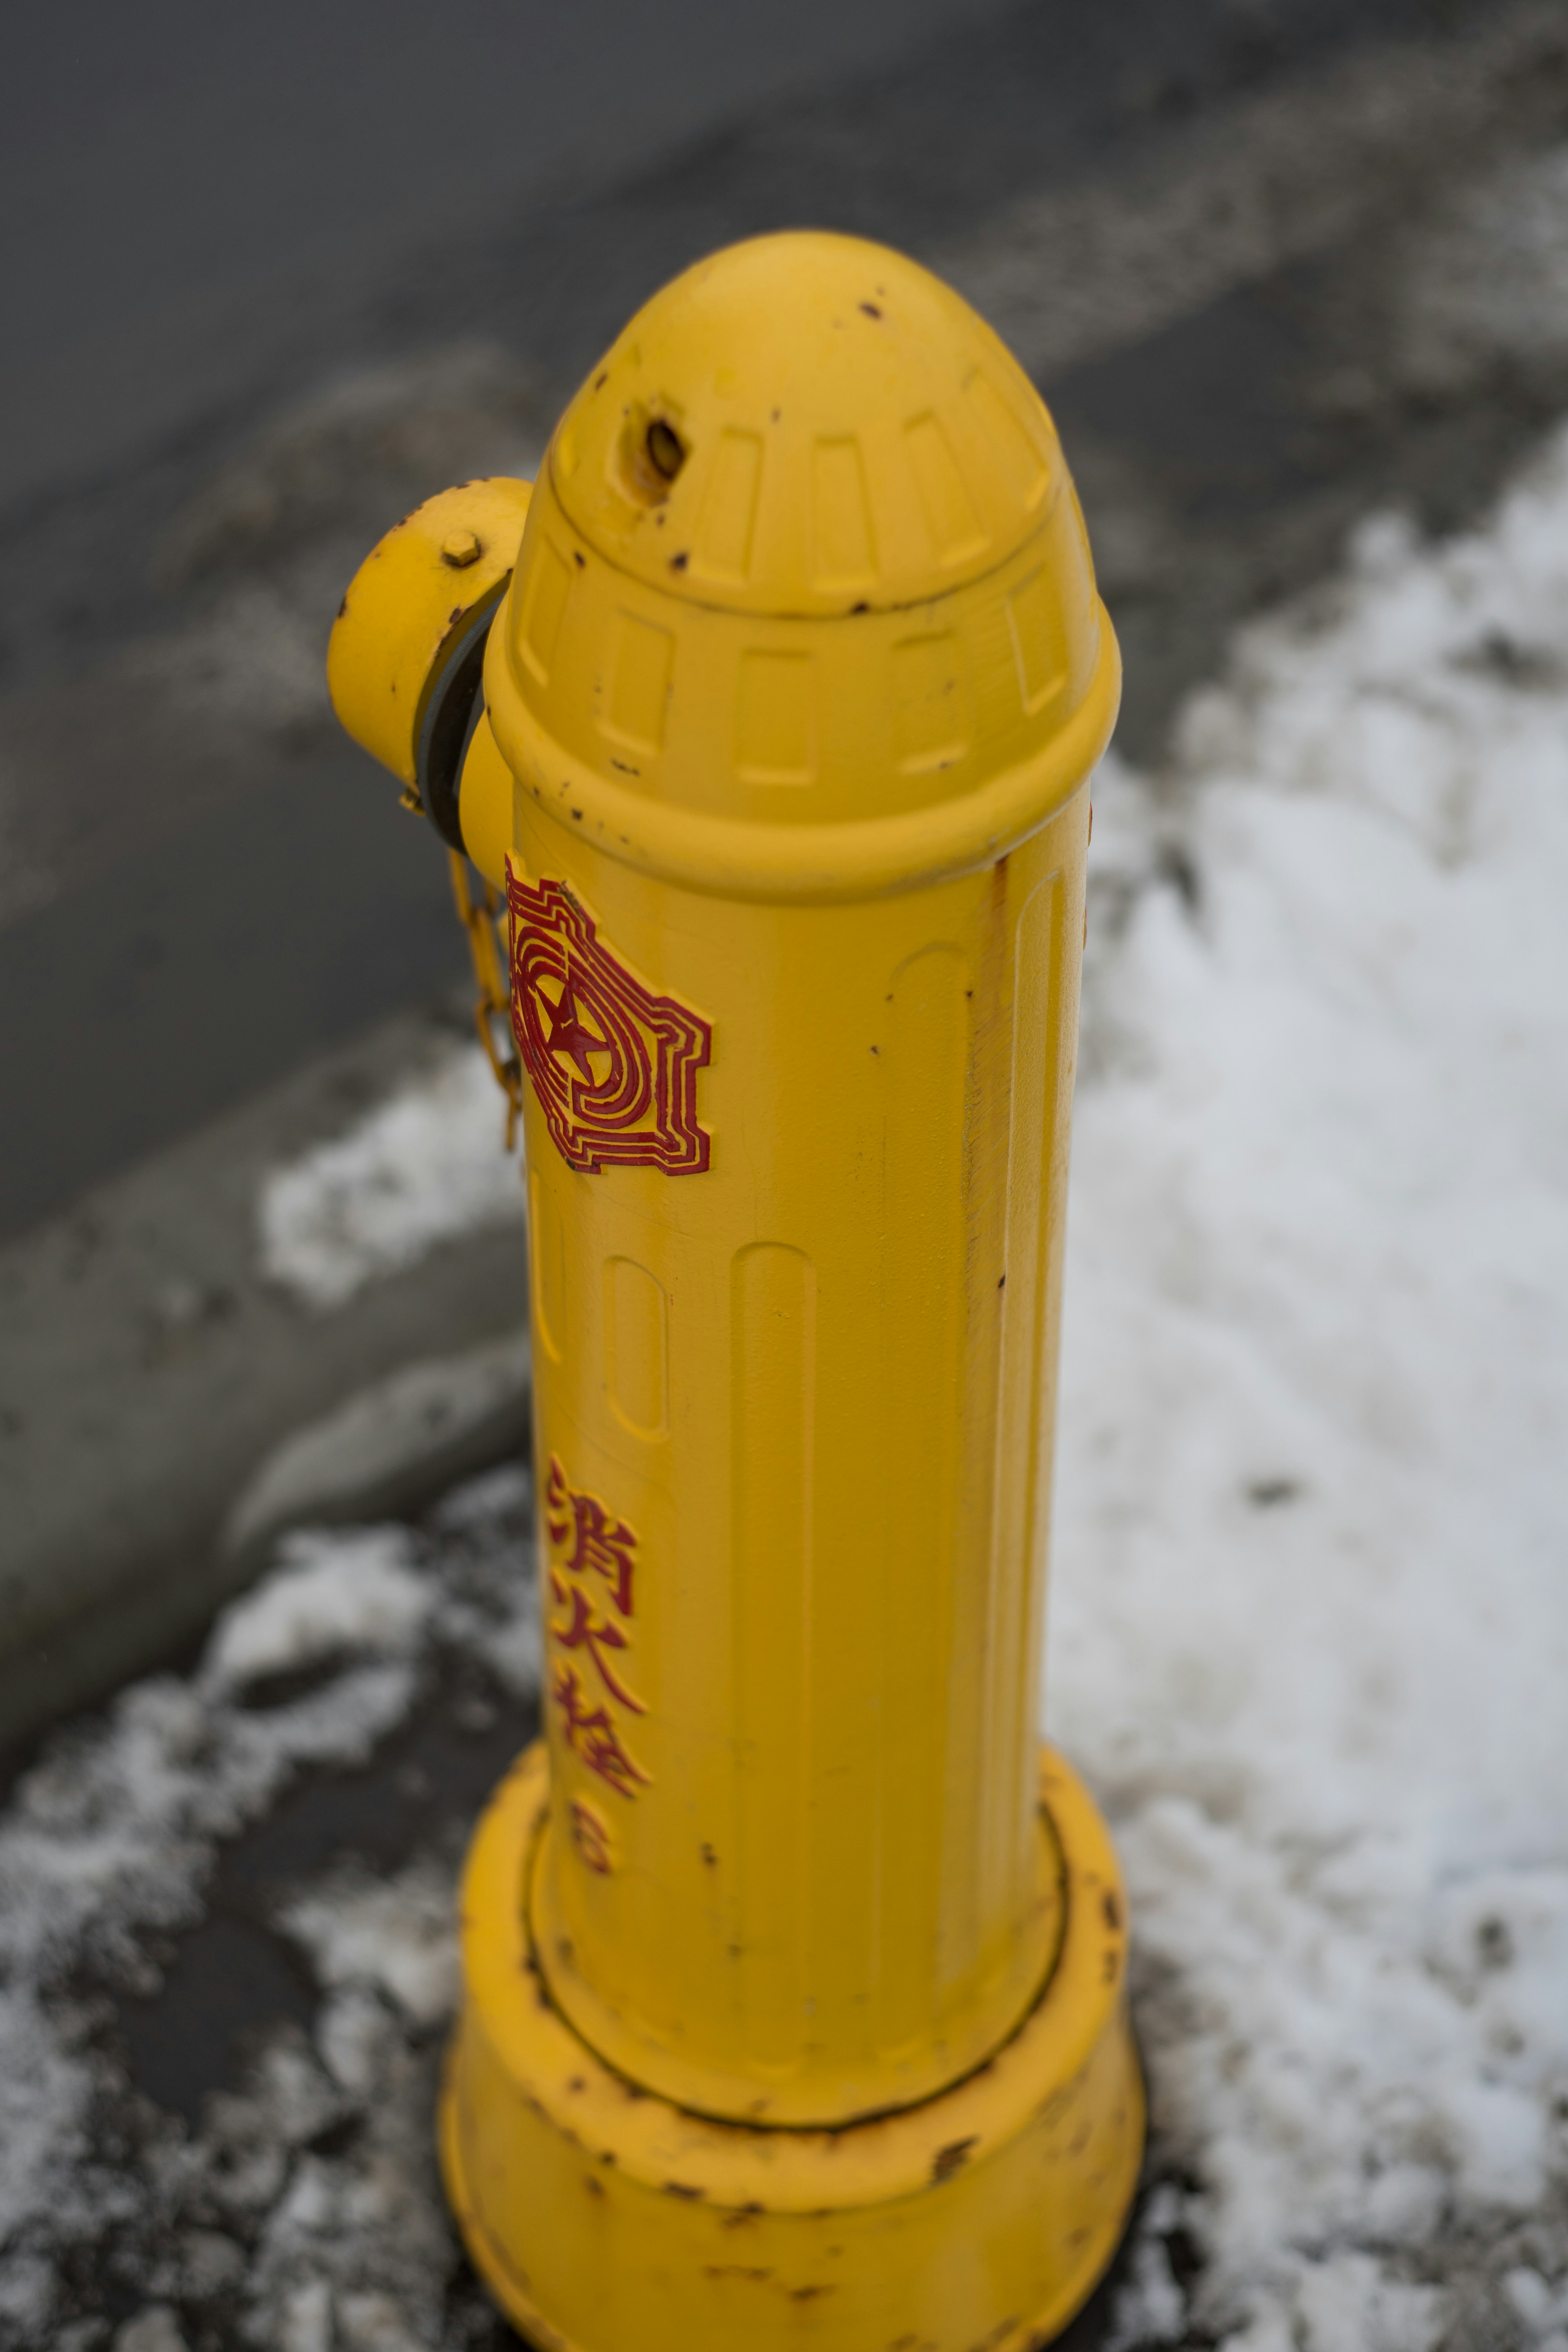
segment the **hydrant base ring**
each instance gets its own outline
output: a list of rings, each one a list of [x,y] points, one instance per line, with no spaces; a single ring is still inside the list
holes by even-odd
[[[463,2002],[441,2102],[441,2159],[449,2197],[470,2254],[510,2321],[545,2352],[716,2352],[744,2341],[752,2352],[781,2352],[807,2334],[818,2352],[1033,2352],[1065,2326],[1092,2291],[1119,2243],[1136,2185],[1144,2138],[1143,2093],[1125,2011],[1126,1907],[1110,1838],[1084,1787],[1053,1749],[1042,1749],[1040,1793],[1066,1863],[1067,1922],[1057,1969],[1021,2028],[984,2067],[921,2105],[834,2130],[752,2128],[700,2118],[625,2080],[590,2052],[551,2003],[529,1937],[523,1890],[549,1797],[544,1751],[526,1752],[498,1790],[475,1835],[461,1894]]]

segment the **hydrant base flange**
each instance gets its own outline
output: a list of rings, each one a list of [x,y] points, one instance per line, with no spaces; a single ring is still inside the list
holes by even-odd
[[[461,1895],[463,2002],[442,2101],[441,2155],[448,2193],[471,2256],[512,2322],[545,2352],[714,2352],[740,2342],[764,2352],[810,2337],[819,2352],[1023,2352],[1048,2342],[1080,2308],[1116,2250],[1134,2193],[1143,2145],[1143,2094],[1125,2011],[1126,1908],[1110,1840],[1086,1790],[1055,1750],[1041,1750],[1040,1804],[1063,1862],[1066,1917],[1058,1962],[1038,2000],[1011,2039],[977,2072],[920,2106],[830,2130],[752,2128],[700,2117],[639,2088],[600,2061],[552,2004],[528,1929],[526,1887],[548,1809],[548,1761],[536,1745],[500,1785],[475,1835]]]

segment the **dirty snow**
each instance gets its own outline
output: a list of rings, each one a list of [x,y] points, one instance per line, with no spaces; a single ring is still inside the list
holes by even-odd
[[[287,1931],[310,1953],[319,1983],[334,1990],[345,1986],[370,1987],[384,1994],[416,2024],[431,2028],[445,2024],[452,2015],[457,1990],[457,1961],[451,1913],[452,1890],[449,1874],[427,1862],[416,1864],[390,1884],[351,1870],[285,1907],[279,1916]]]
[[[1561,441],[1476,537],[1434,550],[1388,520],[1365,528],[1337,585],[1245,637],[1226,679],[1190,705],[1170,772],[1143,778],[1111,761],[1099,782],[1071,1233],[1048,1702],[1051,1730],[1084,1767],[1113,1819],[1134,1900],[1135,2006],[1155,2120],[1147,2190],[1110,2328],[1113,2345],[1293,2352],[1568,2352],[1568,440]],[[336,1851],[280,1894],[268,1917],[313,1988],[310,2023],[276,2022],[193,2127],[132,2089],[114,2019],[153,1997],[190,1942],[228,1855],[314,1781],[392,1764],[440,1690],[451,1737],[507,1741],[538,1674],[521,1476],[506,1472],[453,1496],[434,1525],[296,1538],[271,1578],[223,1619],[192,1676],[155,1676],[56,1743],[0,1818],[0,2347],[151,2352],[500,2345],[482,2299],[458,2264],[430,2158],[430,2100],[452,1982],[449,1904],[462,1822],[380,1866]],[[274,1181],[268,1229],[274,1272],[321,1304],[429,1239],[434,1199],[498,1166],[493,1105],[474,1069],[471,1141],[427,1089]]]
[[[375,1880],[338,1854],[276,1903],[268,1925],[308,1968],[320,2001],[311,2032],[273,2020],[234,2086],[210,2095],[197,2131],[153,2105],[130,2082],[115,2023],[157,1995],[183,1940],[200,1927],[223,1853],[296,1798],[308,1775],[330,1796],[435,1707],[437,1740],[487,1736],[502,1761],[528,1737],[532,1713],[514,1696],[522,1661],[537,1654],[526,1475],[507,1469],[459,1491],[426,1529],[366,1528],[293,1538],[275,1573],[223,1616],[191,1676],[156,1675],[126,1691],[103,1719],[66,1730],[20,1783],[0,1821],[0,2345],[5,2351],[224,2352],[246,2344],[284,2352],[437,2352],[503,2342],[484,2300],[461,2271],[436,2180],[429,2127],[437,2064],[452,1995],[455,1878],[467,1822],[452,1821],[428,1848]],[[505,1654],[511,1681],[492,1672],[493,1651]]]
[[[484,1053],[477,1045],[452,1048],[356,1125],[267,1175],[258,1203],[259,1260],[264,1275],[306,1306],[321,1311],[340,1307],[372,1280],[412,1266],[438,1245],[470,1233],[521,1221],[525,1206],[517,1165],[498,1148],[505,1108]]]
[[[374,1528],[331,1538],[307,1529],[285,1538],[279,1570],[259,1589],[229,1607],[220,1618],[207,1648],[208,1671],[219,1684],[239,1686],[349,1652],[405,1654],[415,1647],[435,1598],[429,1584],[406,1564],[407,1538],[399,1528]]]
[[[1425,2352],[1440,2343],[1568,2346],[1568,436],[1475,537],[1433,551],[1391,520],[1363,529],[1341,583],[1241,640],[1228,678],[1188,707],[1172,773],[1151,783],[1111,764],[1098,787],[1090,970],[1074,1163],[1048,1705],[1053,1731],[1086,1769],[1114,1818],[1137,1925],[1137,2019],[1152,2084],[1157,2179],[1117,2338],[1123,2345],[1222,2341],[1237,2352]]]

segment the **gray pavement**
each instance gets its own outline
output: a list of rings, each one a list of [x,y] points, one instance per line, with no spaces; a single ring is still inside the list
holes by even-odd
[[[631,0],[449,0],[437,11],[404,0],[274,0],[267,8],[214,8],[197,0],[144,0],[134,11],[91,0],[66,11],[31,10],[9,26],[0,103],[0,282],[5,316],[20,325],[0,391],[0,509],[40,504],[150,452],[339,359],[376,309],[398,300],[415,261],[547,205],[561,189],[616,181],[742,112],[903,55],[931,34],[985,26],[1006,0],[689,0],[656,11]]]

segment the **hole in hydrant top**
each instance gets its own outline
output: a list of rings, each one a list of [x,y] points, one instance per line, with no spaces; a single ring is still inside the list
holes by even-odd
[[[656,505],[664,501],[687,458],[688,450],[676,426],[666,416],[633,411],[622,443],[623,472],[630,493],[640,504]]]

